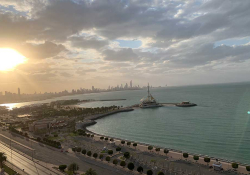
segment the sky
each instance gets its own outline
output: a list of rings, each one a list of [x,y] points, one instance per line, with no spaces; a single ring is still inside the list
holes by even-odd
[[[219,83],[250,81],[250,0],[244,0],[107,0],[0,0],[0,48],[12,48],[27,58],[27,61],[8,71],[0,71],[0,91],[16,91],[19,86],[24,93],[63,91],[80,88],[90,88],[94,86],[100,88],[106,88],[110,85],[115,86],[127,83],[132,79],[134,85],[145,86],[148,82],[154,86],[174,86]],[[8,57],[0,57],[0,64],[4,62]]]

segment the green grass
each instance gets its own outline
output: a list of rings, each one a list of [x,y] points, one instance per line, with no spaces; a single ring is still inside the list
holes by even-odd
[[[78,136],[78,134],[76,133],[71,132],[71,133],[68,134],[68,136],[73,136],[71,137]]]
[[[14,175],[18,172],[16,172],[7,166],[5,165],[3,165],[3,167],[6,173],[8,173],[10,175]]]

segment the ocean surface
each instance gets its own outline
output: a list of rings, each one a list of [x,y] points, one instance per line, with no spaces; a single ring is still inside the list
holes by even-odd
[[[172,103],[185,101],[189,101],[198,104],[196,107],[184,108],[172,106],[149,109],[136,109],[131,112],[115,114],[95,121],[98,123],[87,128],[96,133],[130,140],[188,152],[236,161],[244,163],[250,164],[250,116],[247,111],[250,111],[250,83],[238,83],[236,84],[228,84],[206,85],[179,87],[171,87],[151,89],[151,94],[161,103]],[[128,106],[138,104],[141,98],[147,95],[147,90],[136,90],[132,91],[108,92],[102,93],[90,94],[62,97],[38,102],[43,103],[61,99],[93,99],[97,100],[110,99],[128,99],[124,101],[100,101],[88,103],[83,103],[78,106],[87,107],[96,107],[116,105],[123,106]],[[19,107],[23,105],[27,105],[34,102],[13,104],[12,107]]]

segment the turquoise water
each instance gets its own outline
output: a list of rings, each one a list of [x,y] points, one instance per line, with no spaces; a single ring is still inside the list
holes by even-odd
[[[200,86],[172,87],[151,90],[152,95],[161,103],[181,102],[187,100],[198,104],[198,106],[190,108],[168,107],[163,107],[155,109],[137,109],[131,112],[117,114],[101,119],[97,120],[97,124],[87,128],[94,132],[120,138],[176,149],[184,151],[237,161],[250,164],[250,116],[247,111],[250,111],[250,83],[241,83],[238,84],[204,85]],[[110,99],[128,99],[125,101],[102,101],[87,103],[83,103],[78,106],[87,107],[97,107],[114,105],[127,106],[139,103],[139,100],[146,95],[146,90],[136,90],[134,91],[126,91],[90,94],[70,96],[35,102],[12,104],[15,107],[36,103],[43,103],[63,99],[93,99],[97,100]]]
[[[184,151],[237,161],[250,164],[250,116],[248,112],[250,109],[250,84],[228,84],[226,85],[214,85],[198,86],[180,87],[160,89],[156,89],[152,90],[153,96],[161,102],[177,102],[189,100],[198,104],[198,106],[190,108],[168,107],[163,107],[155,109],[137,109],[132,112],[113,115],[102,119],[97,120],[97,124],[87,128],[94,132],[115,137],[141,142]],[[135,99],[139,99],[138,95],[142,93],[133,91],[128,93],[129,102],[133,103]]]

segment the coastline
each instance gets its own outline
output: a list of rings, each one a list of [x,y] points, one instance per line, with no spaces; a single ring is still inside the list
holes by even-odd
[[[244,164],[240,162],[236,161],[228,160],[215,157],[211,157],[207,155],[197,154],[192,153],[174,149],[164,147],[141,142],[139,142],[131,140],[119,138],[114,137],[93,132],[93,131],[88,130],[87,127],[91,126],[97,123],[95,120],[106,117],[107,116],[121,112],[128,112],[128,110],[129,109],[131,109],[129,111],[133,111],[134,109],[135,108],[127,108],[126,111],[116,111],[106,114],[100,114],[97,116],[90,116],[88,120],[88,122],[82,123],[81,128],[88,132],[88,133],[96,135],[94,137],[95,140],[100,141],[100,137],[106,137],[113,138],[115,141],[115,145],[120,146],[121,146],[121,141],[123,140],[126,142],[132,142],[137,143],[137,149],[143,152],[151,152],[148,150],[148,146],[152,146],[155,148],[159,148],[161,149],[159,153],[159,155],[170,157],[175,161],[181,160],[185,160],[185,158],[184,159],[182,155],[183,153],[187,153],[190,155],[189,156],[186,160],[187,160],[193,163],[198,163],[203,165],[207,165],[207,163],[203,161],[205,157],[209,157],[211,160],[209,164],[210,167],[217,160],[222,164],[222,168],[225,170],[231,170],[233,169],[231,165],[232,163],[237,162],[239,165],[238,172],[246,174],[250,173],[246,171],[246,166],[248,166],[248,164]],[[194,155],[198,155],[200,159],[196,162],[193,158]],[[164,153],[164,149],[168,149],[169,151],[168,156]],[[168,105],[174,105],[170,103],[169,103]],[[123,146],[127,146],[128,147],[125,143]]]

